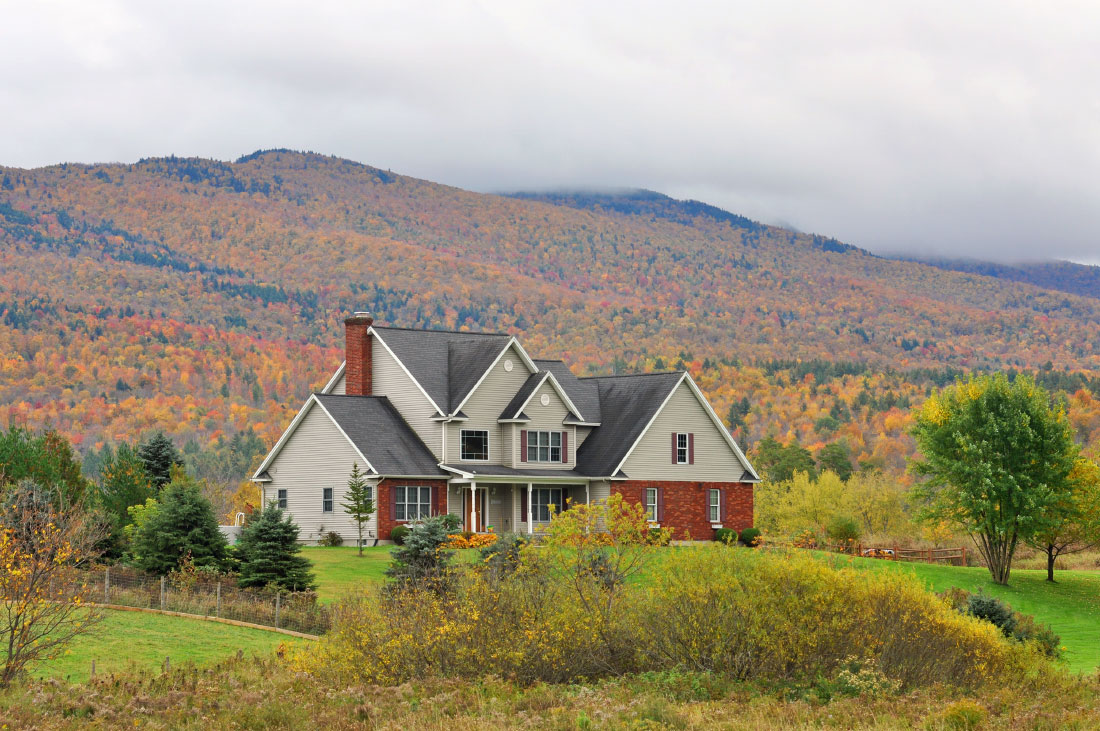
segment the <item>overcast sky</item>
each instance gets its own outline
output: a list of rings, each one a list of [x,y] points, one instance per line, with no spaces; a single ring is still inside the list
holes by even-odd
[[[1008,2],[660,2],[325,2],[150,2],[0,0],[0,164],[30,168],[65,161],[124,161],[171,154],[231,159],[260,148],[286,147],[334,154],[414,176],[482,191],[604,186],[641,187],[699,199],[757,219],[826,234],[878,252],[909,251],[1004,259],[1058,257],[1100,263],[1100,3]]]

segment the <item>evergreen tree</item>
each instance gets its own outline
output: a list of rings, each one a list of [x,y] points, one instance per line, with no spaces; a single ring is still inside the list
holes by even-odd
[[[12,426],[5,432],[0,432],[0,496],[9,488],[24,480],[30,480],[50,491],[55,507],[61,509],[82,502],[86,495],[88,484],[69,442],[57,432],[51,429],[41,434],[36,434],[26,429]]]
[[[394,582],[393,586],[399,589],[410,585],[442,591],[447,587],[451,559],[453,552],[441,549],[450,534],[460,526],[460,519],[451,513],[443,513],[411,525],[403,545],[391,550],[392,562],[384,573]]]
[[[144,464],[146,473],[157,491],[161,490],[172,478],[171,473],[173,466],[182,465],[183,461],[179,452],[171,440],[162,432],[158,431],[138,447],[137,453]]]
[[[357,463],[353,463],[353,468],[349,479],[346,500],[342,505],[346,513],[350,515],[357,525],[358,533],[359,556],[363,556],[363,528],[375,511],[372,486],[368,484],[363,474],[359,469]]]
[[[127,510],[130,506],[144,503],[152,494],[152,483],[145,471],[144,463],[133,448],[123,442],[115,453],[108,453],[108,461],[103,464],[98,487],[100,505],[122,526],[130,522]]]
[[[260,587],[272,585],[291,591],[301,591],[313,589],[316,585],[310,561],[300,554],[299,529],[285,513],[272,502],[247,524],[237,545],[237,550],[242,558],[238,583],[242,587]]]
[[[172,480],[161,494],[155,514],[148,518],[134,534],[134,552],[138,568],[162,575],[174,570],[183,558],[189,555],[197,567],[220,568],[226,557],[227,540],[219,529],[212,505],[203,495],[199,484],[187,477],[181,469],[177,468],[172,471]]]

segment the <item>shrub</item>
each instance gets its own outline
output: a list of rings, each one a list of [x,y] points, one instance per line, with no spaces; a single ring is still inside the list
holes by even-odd
[[[826,528],[826,534],[833,541],[837,543],[854,543],[860,539],[861,533],[859,526],[856,520],[848,516],[836,516],[831,519]]]
[[[481,562],[494,572],[509,574],[514,572],[520,567],[523,549],[530,543],[528,538],[518,534],[504,534],[496,541],[480,549]]]
[[[447,536],[447,540],[442,547],[457,550],[478,548],[482,548],[493,545],[498,540],[498,536],[490,533],[482,534],[468,532],[464,532],[459,534],[452,534]]]
[[[421,584],[437,590],[445,588],[449,577],[449,565],[452,553],[443,549],[444,545],[459,523],[459,518],[451,513],[433,516],[411,526],[401,546],[390,551],[393,561],[385,573],[398,585]]]
[[[982,727],[987,717],[987,711],[975,701],[968,699],[964,699],[951,703],[931,719],[935,725],[953,731],[973,731]]]
[[[1012,608],[997,598],[979,593],[970,596],[967,603],[967,613],[978,618],[989,622],[1000,629],[1006,637],[1012,637],[1017,624],[1017,621]]]
[[[510,573],[456,569],[449,578],[448,592],[434,591],[431,584],[407,583],[404,591],[373,593],[338,607],[333,631],[297,660],[299,668],[366,683],[399,683],[422,677],[510,677],[522,683],[559,683],[652,671],[715,674],[728,679],[779,683],[829,677],[837,693],[887,693],[898,687],[938,683],[975,689],[989,682],[1018,683],[1038,659],[1022,646],[1007,642],[991,624],[954,611],[909,575],[836,568],[801,552],[731,551],[714,544],[663,552],[660,567],[643,581],[618,580],[634,564],[617,559],[617,548],[551,544],[544,550],[523,553],[518,570]]]
[[[760,542],[761,530],[751,527],[741,531],[739,539],[742,544],[751,547],[756,545]]]
[[[1035,621],[1034,617],[1014,610],[1010,606],[995,598],[979,594],[975,595],[961,588],[952,588],[940,594],[952,608],[959,612],[982,618],[1001,629],[1009,637],[1023,643],[1030,643],[1045,656],[1051,658],[1060,658],[1062,654],[1060,637],[1047,625],[1043,625]],[[1011,628],[1006,632],[1005,627]]]
[[[318,541],[319,545],[326,547],[338,547],[343,545],[343,540],[342,536],[334,531],[329,531],[324,533]]]
[[[728,528],[721,528],[716,530],[714,538],[717,542],[729,545],[738,542],[738,533],[736,530]]]
[[[409,532],[409,528],[405,525],[399,525],[390,530],[390,539],[395,544],[399,546],[404,545],[404,541]]]

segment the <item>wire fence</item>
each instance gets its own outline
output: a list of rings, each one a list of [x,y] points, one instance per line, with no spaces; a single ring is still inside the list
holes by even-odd
[[[161,610],[237,621],[316,635],[325,633],[331,628],[331,611],[318,602],[315,592],[281,592],[255,588],[241,589],[230,579],[184,574],[162,577],[119,566],[90,570],[82,577],[87,587],[86,600],[106,604]]]

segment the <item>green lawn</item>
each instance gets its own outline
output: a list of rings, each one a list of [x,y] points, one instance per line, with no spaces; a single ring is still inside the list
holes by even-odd
[[[1038,570],[1012,570],[1009,586],[998,586],[991,581],[988,570],[980,567],[961,567],[916,563],[903,563],[874,559],[836,557],[842,560],[848,560],[857,568],[879,571],[905,571],[914,574],[932,590],[937,592],[956,587],[973,592],[981,590],[1006,602],[1018,611],[1035,616],[1038,621],[1049,625],[1061,638],[1066,650],[1065,655],[1069,668],[1078,672],[1090,672],[1100,665],[1100,572],[1067,570],[1057,572],[1054,585],[1046,581],[1046,572]]]
[[[302,554],[312,562],[318,583],[318,593],[321,602],[331,602],[343,595],[370,584],[380,583],[385,580],[384,572],[391,560],[390,552],[392,546],[365,547],[360,558],[355,547],[303,547]]]
[[[70,644],[64,656],[30,669],[34,677],[50,677],[79,682],[86,681],[90,677],[91,661],[95,661],[97,674],[125,670],[130,667],[155,670],[161,667],[168,656],[174,668],[189,661],[200,665],[217,663],[234,655],[241,649],[246,655],[271,653],[281,642],[290,645],[311,641],[272,632],[200,620],[138,612],[104,610],[104,619],[92,633],[78,638]]]
[[[302,547],[302,554],[312,562],[318,583],[318,593],[321,602],[331,602],[350,592],[374,584],[382,583],[385,579],[384,572],[391,560],[390,552],[394,546],[364,547],[362,558],[355,547]],[[471,549],[455,551],[458,562],[475,560],[479,551]]]

